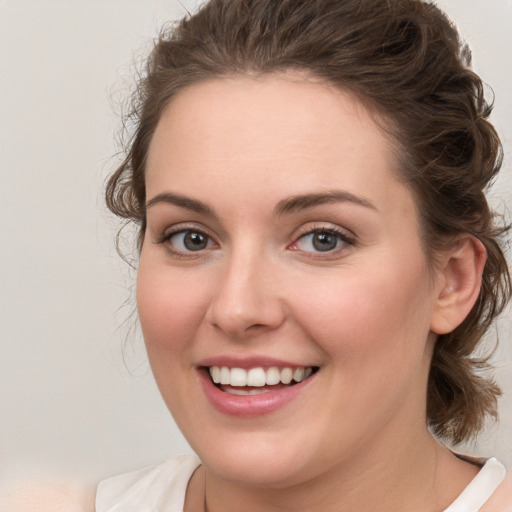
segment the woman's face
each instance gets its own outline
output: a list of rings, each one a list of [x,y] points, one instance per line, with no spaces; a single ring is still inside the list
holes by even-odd
[[[147,162],[147,227],[139,267],[137,295],[140,318],[151,366],[164,400],[187,439],[211,472],[233,481],[280,485],[298,483],[333,470],[367,452],[377,454],[425,429],[426,382],[434,337],[430,330],[438,289],[429,271],[420,240],[417,211],[411,191],[397,179],[393,148],[366,110],[348,94],[299,76],[274,75],[256,79],[243,77],[209,81],[184,89],[167,107],[152,139]]]

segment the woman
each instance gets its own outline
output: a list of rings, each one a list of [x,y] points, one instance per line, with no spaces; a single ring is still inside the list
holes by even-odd
[[[455,455],[441,443],[457,443],[476,435],[488,415],[495,416],[498,388],[482,371],[487,365],[472,354],[510,295],[510,277],[497,239],[505,230],[496,224],[483,192],[500,168],[502,147],[488,117],[480,79],[469,68],[469,53],[444,15],[432,5],[418,0],[214,0],[158,40],[135,98],[135,133],[125,160],[107,184],[107,201],[111,211],[139,225],[138,310],[151,367],[165,402],[198,458],[175,458],[162,465],[104,481],[98,488],[97,510],[287,511],[444,511],[509,510],[512,492],[503,464]]]

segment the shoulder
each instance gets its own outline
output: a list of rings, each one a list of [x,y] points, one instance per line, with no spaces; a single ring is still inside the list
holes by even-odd
[[[493,494],[485,505],[481,508],[481,512],[512,512],[512,477],[508,475],[506,477]]]
[[[481,469],[458,497],[444,512],[512,512],[512,493],[510,476],[507,476],[507,472],[505,466],[495,458],[491,458],[486,460],[457,455],[458,457],[476,464],[481,465]]]
[[[96,512],[141,512],[166,509],[170,512],[177,511],[181,512],[188,482],[195,469],[199,466],[200,462],[196,456],[188,455],[179,455],[171,458],[160,464],[112,477],[101,482],[98,486],[96,498]]]

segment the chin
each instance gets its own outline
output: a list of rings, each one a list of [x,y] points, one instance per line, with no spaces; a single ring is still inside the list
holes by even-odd
[[[248,432],[240,436],[234,435],[224,443],[219,440],[213,441],[210,445],[193,447],[207,469],[223,480],[249,485],[279,488],[297,484],[313,476],[309,474],[314,465],[307,462],[318,460],[318,451],[300,440],[296,434],[293,440],[288,436],[266,433],[259,435],[254,432]]]
[[[226,457],[222,460],[215,459],[210,462],[210,457],[203,461],[206,468],[220,478],[224,480],[252,486],[264,486],[268,488],[275,488],[288,487],[293,484],[302,482],[301,473],[296,460],[292,463],[281,460],[279,456],[270,458],[269,457],[256,454],[252,457],[243,459],[235,454],[233,457]]]

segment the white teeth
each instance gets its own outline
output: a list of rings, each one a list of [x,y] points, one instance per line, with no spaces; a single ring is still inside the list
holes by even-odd
[[[247,373],[247,386],[260,387],[265,386],[266,382],[266,376],[265,372],[263,368],[251,368]]]
[[[246,387],[261,388],[265,386],[272,386],[280,383],[287,385],[294,381],[298,383],[308,378],[312,373],[312,367],[296,367],[298,368],[285,367],[280,369],[277,367],[271,367],[266,370],[261,367],[252,368],[248,370],[236,367],[232,368],[227,367],[211,366],[209,372],[214,383],[224,385],[241,388]],[[252,394],[259,394],[263,390],[237,390],[236,394],[241,394],[245,395]]]
[[[305,369],[301,367],[300,368],[296,368],[293,373],[293,380],[297,381],[295,382],[300,382],[303,380],[305,372]]]
[[[275,385],[279,383],[280,381],[280,372],[278,368],[276,367],[272,367],[266,370],[266,385]]]
[[[232,368],[230,372],[230,384],[233,386],[245,387],[247,384],[247,372],[244,370],[240,368]]]
[[[210,374],[214,383],[219,384],[220,382],[220,368],[218,367],[211,367],[210,370]]]
[[[293,374],[293,370],[290,368],[283,368],[281,371],[280,378],[283,384],[289,384],[292,380]]]
[[[227,385],[229,385],[231,381],[230,378],[230,372],[229,368],[223,366],[220,370],[220,384]]]

